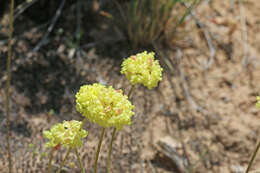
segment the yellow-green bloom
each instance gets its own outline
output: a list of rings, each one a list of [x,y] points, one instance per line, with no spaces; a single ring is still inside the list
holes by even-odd
[[[140,53],[136,55],[131,56],[123,61],[122,66],[121,73],[126,75],[126,78],[130,81],[132,85],[141,84],[142,84],[150,89],[157,86],[159,81],[162,79],[162,72],[163,70],[159,64],[159,61],[154,59],[154,52],[147,53],[145,50],[143,53]]]
[[[257,96],[257,100],[256,107],[258,107],[260,110],[260,96]]]
[[[83,146],[82,145],[82,140],[80,140],[88,135],[88,132],[80,127],[82,126],[82,122],[74,120],[70,120],[72,121],[63,121],[63,123],[59,123],[55,125],[48,131],[43,131],[43,134],[45,138],[49,139],[49,142],[46,143],[46,147],[55,147],[59,145],[61,145],[65,147],[69,147],[74,148]]]
[[[90,121],[98,124],[103,127],[112,127],[110,126],[116,127],[119,131],[123,125],[131,125],[131,118],[134,113],[132,110],[134,107],[128,99],[127,95],[123,95],[122,90],[115,90],[112,86],[108,87],[96,83],[92,85],[86,85],[82,86],[76,95],[76,108],[78,112],[79,112],[84,116]]]

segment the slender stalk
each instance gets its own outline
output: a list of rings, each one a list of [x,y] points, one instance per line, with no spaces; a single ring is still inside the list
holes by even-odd
[[[98,172],[97,171],[97,164],[100,151],[103,138],[104,137],[105,127],[103,127],[102,130],[101,135],[99,141],[98,147],[96,153],[94,167],[94,173]]]
[[[208,152],[208,149],[206,149],[200,156],[198,160],[193,164],[191,165],[187,171],[187,173],[191,173],[195,171],[194,170],[198,163],[203,159],[204,159]]]
[[[81,173],[85,173],[83,166],[81,161],[80,156],[78,152],[77,148],[75,148],[75,151],[80,168],[81,172]]]
[[[249,171],[252,165],[258,151],[260,147],[260,141],[257,146],[255,151],[254,152],[252,157],[247,168],[245,173],[249,173]]]
[[[53,154],[55,150],[55,148],[52,148],[52,149],[49,156],[48,169],[48,173],[51,173],[52,168],[52,164],[51,163],[53,159]]]
[[[128,98],[130,99],[132,94],[135,87],[135,85],[132,85],[130,90],[128,94]]]
[[[7,129],[7,141],[8,155],[9,169],[9,173],[12,173],[12,159],[10,143],[10,135],[11,137],[10,130],[10,92],[11,74],[11,63],[12,51],[12,47],[11,42],[12,44],[13,25],[13,21],[14,5],[14,0],[11,0],[10,8],[9,23],[9,30],[8,47],[8,52],[7,69],[7,77],[6,94],[6,111],[7,121],[6,125]]]
[[[60,173],[61,170],[65,163],[65,162],[67,159],[71,151],[71,148],[69,148],[64,158],[61,163],[59,168],[56,173]]]
[[[110,173],[110,169],[111,165],[110,167],[111,163],[111,156],[113,143],[115,136],[116,132],[116,128],[114,128],[112,134],[112,138],[110,143],[108,156],[107,165],[107,173]]]
[[[84,118],[81,125],[81,130],[83,128],[85,123],[86,123],[87,120],[88,119]]]
[[[110,173],[111,163],[111,158],[112,148],[115,137],[116,132],[116,128],[114,128],[112,134],[112,138],[110,142],[108,157],[107,164],[107,173]],[[128,95],[129,100],[131,96],[135,87],[135,85],[132,85],[132,86],[128,94]]]
[[[173,33],[176,33],[177,27],[178,27],[182,24],[185,19],[190,13],[192,10],[194,6],[195,8],[195,5],[199,4],[201,0],[194,0],[191,5],[187,8],[183,16],[178,20],[176,25],[175,26],[173,30]]]

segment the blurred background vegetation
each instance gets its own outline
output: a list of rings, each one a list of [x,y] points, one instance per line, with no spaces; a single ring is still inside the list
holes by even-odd
[[[68,47],[75,48],[87,48],[95,46],[107,46],[122,47],[114,45],[118,43],[129,46],[133,49],[151,48],[153,43],[158,41],[165,43],[174,37],[178,29],[183,23],[185,18],[189,13],[193,9],[200,3],[200,0],[134,0],[130,1],[124,0],[79,0],[75,1],[71,0],[52,1],[36,0],[16,0],[15,25],[19,26],[23,22],[27,21],[27,26],[22,26],[26,28],[16,29],[15,33],[16,36],[20,34],[26,30],[34,28],[41,31],[45,31],[48,35],[42,42],[49,42],[46,40],[53,39],[49,35],[54,36],[59,36],[65,39]],[[0,14],[2,17],[7,8],[9,1],[4,1],[1,5]],[[36,45],[36,50],[40,49]],[[0,37],[5,39],[5,36]]]
[[[50,1],[42,0],[15,0],[14,25],[14,50],[15,54],[13,63],[14,73],[12,81],[19,91],[33,99],[37,99],[39,92],[49,95],[47,101],[41,103],[33,102],[29,109],[53,109],[59,112],[61,104],[59,104],[60,97],[65,93],[65,87],[69,87],[68,90],[72,91],[84,81],[82,76],[78,75],[82,68],[83,57],[88,57],[88,53],[91,50],[104,57],[111,57],[117,59],[126,58],[127,55],[140,51],[147,50],[154,51],[156,46],[160,45],[166,48],[172,44],[172,40],[177,43],[180,38],[184,35],[186,31],[182,29],[185,25],[185,19],[193,8],[194,10],[201,0],[134,0],[130,1],[124,0],[79,0],[75,1],[71,0]],[[3,1],[1,12],[2,22],[0,26],[0,38],[2,44],[7,43],[8,29],[8,6],[9,1]],[[52,78],[51,74],[55,76],[59,76],[56,81],[51,79],[47,83],[45,78]],[[66,56],[66,61],[62,61],[58,56]],[[63,75],[70,75],[75,78],[68,78]],[[5,64],[6,59],[2,57],[1,61]],[[0,66],[4,70],[6,66]],[[52,51],[56,51],[55,56]]]

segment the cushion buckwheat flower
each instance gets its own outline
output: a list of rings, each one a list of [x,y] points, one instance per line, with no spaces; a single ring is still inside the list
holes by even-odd
[[[148,53],[145,51],[143,52],[133,56],[131,56],[123,61],[122,66],[121,73],[126,75],[126,77],[130,82],[133,86],[139,83],[144,85],[145,86],[149,89],[153,89],[152,88],[157,86],[159,81],[162,79],[162,73],[163,69],[160,67],[159,62],[158,60],[154,60],[154,53],[152,52]]]
[[[260,96],[257,96],[257,100],[256,107],[258,107],[260,110]]]
[[[72,121],[64,121],[63,123],[59,123],[55,125],[48,131],[43,131],[43,134],[45,138],[49,139],[49,141],[50,142],[46,143],[46,147],[55,147],[61,145],[66,146],[64,147],[69,147],[74,148],[83,146],[82,145],[82,140],[80,140],[88,135],[88,132],[81,127],[82,123],[82,122],[74,120],[70,120]]]
[[[110,126],[116,127],[119,131],[123,125],[131,125],[131,118],[133,114],[132,110],[134,107],[129,100],[127,96],[123,95],[122,90],[116,90],[111,87],[107,87],[103,85],[96,83],[92,85],[86,85],[82,86],[76,95],[76,107],[77,111],[81,113],[84,116],[90,121],[98,124],[103,127],[112,127]]]

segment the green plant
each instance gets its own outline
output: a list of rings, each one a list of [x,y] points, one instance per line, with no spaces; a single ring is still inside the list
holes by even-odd
[[[52,148],[49,159],[48,172],[50,173],[52,169],[53,152],[61,146],[67,147],[68,149],[66,154],[60,165],[57,173],[59,173],[64,165],[71,151],[75,150],[81,173],[84,173],[84,169],[77,149],[82,146],[82,139],[87,136],[88,132],[83,129],[84,123],[88,120],[91,122],[95,123],[102,127],[101,135],[99,141],[95,157],[94,169],[94,173],[97,173],[97,165],[100,151],[105,131],[106,128],[113,127],[112,139],[109,145],[109,149],[107,161],[107,172],[110,172],[111,159],[112,147],[116,132],[122,129],[124,125],[131,125],[131,119],[134,113],[132,110],[134,107],[129,100],[132,94],[134,89],[137,84],[142,84],[149,89],[156,87],[162,78],[162,72],[163,70],[160,66],[158,60],[154,60],[154,52],[149,53],[145,52],[133,55],[123,61],[121,73],[126,75],[126,77],[130,82],[132,86],[127,96],[123,94],[123,90],[116,90],[111,86],[108,87],[101,84],[95,83],[92,85],[83,85],[77,93],[76,96],[76,110],[85,117],[82,122],[73,120],[69,121],[65,121],[62,123],[55,124],[49,131],[44,131],[42,135],[50,141],[46,143],[46,147]]]
[[[61,145],[69,149],[68,150],[65,157],[60,165],[59,169],[58,169],[57,173],[59,173],[64,165],[72,149],[74,149],[76,153],[80,167],[82,167],[81,161],[79,157],[78,158],[77,148],[82,146],[82,142],[81,139],[86,137],[88,134],[88,132],[82,129],[82,122],[72,120],[70,121],[64,121],[63,123],[59,123],[55,125],[48,131],[43,131],[43,134],[45,138],[49,139],[49,143],[46,143],[46,147],[48,147],[52,148],[50,155],[48,169],[48,173],[50,173],[52,168],[51,161],[52,163],[54,149],[58,149]]]
[[[123,7],[117,3],[117,7],[120,9],[121,15],[124,19],[123,29],[135,49],[139,46],[143,46],[152,45],[153,41],[158,40],[162,36],[163,36],[169,22],[173,18],[175,22],[174,26],[172,29],[175,33],[176,28],[184,21],[185,17],[189,14],[190,10],[198,4],[200,0],[131,0],[127,5],[127,12],[123,12]],[[184,9],[184,10],[180,8],[176,8],[177,12],[173,14],[172,12],[179,4],[186,2],[190,3],[190,7]]]
[[[92,85],[85,85],[81,87],[79,91],[76,95],[76,107],[79,112],[87,119],[91,122],[95,123],[102,127],[102,131],[99,142],[96,154],[94,168],[94,172],[96,173],[97,169],[97,164],[100,150],[105,130],[105,128],[110,127],[114,127],[119,130],[122,129],[122,125],[131,125],[131,118],[133,114],[132,110],[134,107],[128,99],[127,96],[123,95],[122,90],[116,90],[111,87],[113,86],[107,87],[103,85],[96,83]]]

